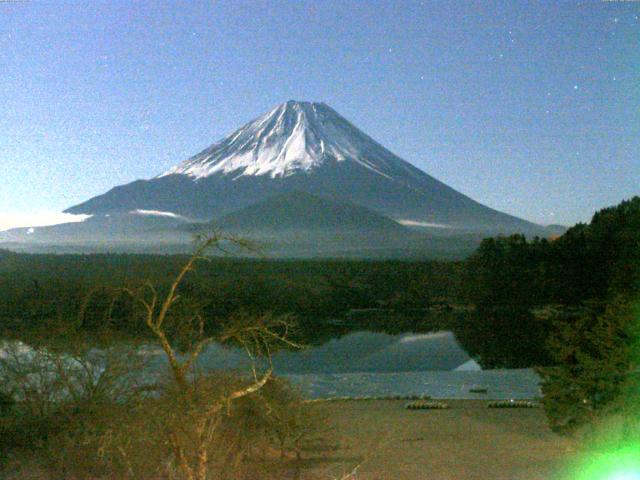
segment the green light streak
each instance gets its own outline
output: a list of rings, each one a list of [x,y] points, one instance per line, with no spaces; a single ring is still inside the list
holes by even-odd
[[[591,454],[584,457],[572,475],[566,476],[567,480],[640,480],[640,443],[635,443],[610,452],[595,454]]]
[[[601,422],[593,433],[589,444],[575,460],[562,480],[640,480],[640,372],[639,368],[640,362],[640,301],[634,305],[631,323],[627,329],[632,339],[628,353],[631,360],[632,369],[627,380],[627,385],[623,390],[622,397],[623,401],[618,412]]]

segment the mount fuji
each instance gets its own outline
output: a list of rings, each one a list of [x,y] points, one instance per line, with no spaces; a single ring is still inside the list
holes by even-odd
[[[513,216],[486,207],[441,182],[395,155],[356,127],[325,103],[287,101],[196,155],[151,179],[135,181],[112,189],[104,194],[67,209],[65,213],[99,215],[123,213],[142,210],[164,212],[201,221],[219,218],[275,196],[293,192],[301,192],[331,200],[364,207],[405,225],[443,228],[484,233],[510,233],[517,232],[543,234],[544,228]]]
[[[489,235],[519,233],[548,236],[558,232],[484,206],[450,187],[398,157],[357,128],[325,103],[287,101],[196,155],[153,178],[119,186],[66,210],[70,214],[85,214],[85,221],[45,227],[31,227],[0,232],[0,244],[21,250],[44,251],[187,251],[194,231],[219,230],[251,238],[267,245],[272,256],[318,256],[421,257],[461,258],[473,251],[482,237]]]

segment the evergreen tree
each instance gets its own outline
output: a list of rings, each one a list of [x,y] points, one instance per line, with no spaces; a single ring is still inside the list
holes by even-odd
[[[631,303],[622,296],[618,296],[607,304],[600,302],[590,304],[581,315],[572,320],[564,319],[556,321],[549,343],[550,350],[555,366],[537,369],[542,378],[543,404],[552,429],[560,433],[570,433],[586,424],[595,425],[602,416],[621,409],[626,403],[621,396],[637,367],[634,351],[637,337],[637,323]]]

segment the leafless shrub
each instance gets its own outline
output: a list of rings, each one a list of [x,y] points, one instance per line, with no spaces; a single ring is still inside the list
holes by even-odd
[[[9,352],[0,370],[7,395],[17,400],[19,406],[12,416],[14,435],[23,432],[21,447],[36,449],[40,465],[55,478],[107,478],[201,480],[216,478],[260,478],[259,465],[265,461],[300,455],[302,438],[313,428],[305,406],[290,385],[274,377],[271,356],[275,349],[299,347],[291,339],[292,323],[289,317],[237,315],[223,322],[212,335],[201,316],[189,311],[188,304],[179,293],[181,282],[211,248],[225,249],[227,245],[251,247],[244,242],[221,235],[198,239],[196,250],[176,276],[166,293],[160,294],[150,281],[138,289],[127,287],[119,290],[118,295],[130,298],[152,338],[161,348],[169,368],[164,374],[154,375],[145,368],[146,357],[131,343],[113,345],[99,350],[85,348],[76,352],[54,353],[44,349]],[[206,372],[197,364],[200,355],[211,342],[232,344],[244,349],[251,364],[247,372]],[[38,438],[38,445],[28,444]],[[31,431],[24,426],[33,423]],[[12,429],[3,427],[3,434]],[[34,432],[36,427],[47,431]]]
[[[11,409],[0,416],[0,450],[26,451],[35,452],[38,457],[38,464],[52,475],[68,477],[70,468],[85,475],[100,467],[100,462],[89,461],[96,456],[93,449],[98,443],[101,431],[111,419],[120,418],[138,394],[142,380],[140,373],[145,360],[129,348],[115,346],[101,350],[73,350],[62,352],[49,351],[43,348],[34,349],[15,342],[4,345],[0,362],[0,385],[4,395],[12,400]]]

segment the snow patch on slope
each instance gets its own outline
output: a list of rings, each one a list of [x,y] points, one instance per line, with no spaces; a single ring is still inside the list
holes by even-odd
[[[436,223],[419,221],[413,220],[396,220],[399,224],[406,226],[422,227],[439,228],[451,228],[451,226],[449,225]]]
[[[155,210],[136,209],[129,212],[129,213],[134,215],[149,216],[157,216],[184,220],[188,220],[187,218],[178,214],[172,212]]]

